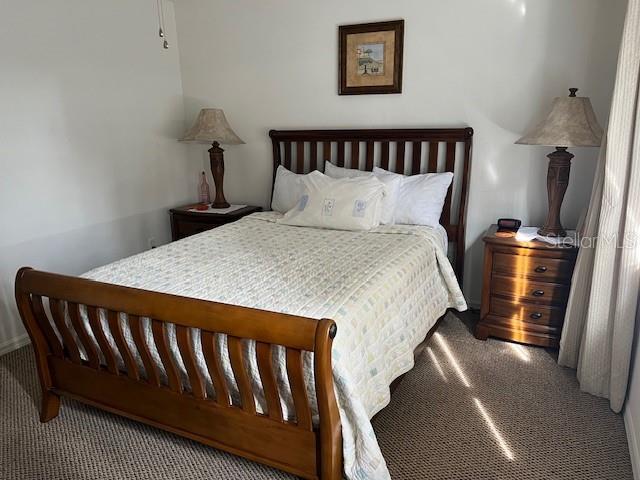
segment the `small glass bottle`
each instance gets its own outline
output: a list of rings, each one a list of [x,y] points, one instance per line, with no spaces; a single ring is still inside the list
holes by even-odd
[[[204,170],[201,175],[201,181],[198,188],[199,202],[200,204],[204,204],[206,205],[211,203],[210,192],[209,184],[206,179],[206,175]]]

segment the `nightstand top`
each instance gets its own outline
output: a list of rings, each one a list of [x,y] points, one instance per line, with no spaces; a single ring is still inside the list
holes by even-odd
[[[545,250],[576,250],[577,252],[578,247],[574,245],[553,245],[539,240],[535,240],[527,242],[519,241],[515,239],[515,233],[510,237],[497,237],[496,234],[498,228],[496,224],[492,224],[485,233],[483,240],[486,243],[505,246]]]
[[[172,209],[169,211],[173,214],[177,214],[185,216],[200,218],[212,218],[210,219],[221,218],[229,219],[234,218],[239,218],[262,210],[261,207],[249,205],[227,213],[217,213],[209,211],[189,211],[194,208],[199,204],[190,204]]]

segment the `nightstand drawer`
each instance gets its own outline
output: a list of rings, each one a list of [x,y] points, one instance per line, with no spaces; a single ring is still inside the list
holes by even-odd
[[[522,277],[525,276],[537,280],[545,282],[564,283],[570,281],[573,270],[573,261],[567,260],[535,256],[516,255],[496,252],[493,257],[493,271],[497,273],[506,274],[508,277],[513,275]]]
[[[491,321],[492,325],[492,330],[507,333],[511,332],[510,339],[519,342],[529,343],[528,337],[544,336],[547,337],[551,336],[559,338],[562,328],[561,326],[547,325],[542,325],[529,322],[525,322],[506,317],[497,316],[493,314],[488,314],[486,319]]]
[[[194,210],[195,204],[185,206],[176,208],[170,210],[172,237],[174,241],[218,227],[238,220],[248,215],[261,211],[261,208],[256,206],[241,206],[228,212],[224,211],[219,212],[212,210],[200,211]]]
[[[499,298],[500,297],[491,297],[489,310],[491,314],[530,324],[553,326],[561,326],[563,322],[565,312],[564,308],[544,305],[538,305]]]
[[[562,285],[529,280],[525,278],[511,277],[507,277],[499,275],[493,275],[491,281],[491,294],[503,295],[511,297],[519,301],[523,300],[547,305],[554,304],[560,304],[564,305],[568,297],[570,287],[566,285]]]
[[[220,225],[215,224],[210,224],[198,222],[190,222],[181,220],[177,223],[178,237],[183,238],[203,232],[214,228]]]

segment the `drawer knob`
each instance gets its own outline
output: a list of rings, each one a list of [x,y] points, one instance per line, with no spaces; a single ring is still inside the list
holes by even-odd
[[[544,295],[544,291],[542,290],[534,290],[532,293],[533,296],[539,297]]]
[[[542,317],[542,313],[538,312],[535,312],[530,314],[530,318],[537,320],[541,318]]]
[[[542,265],[535,267],[535,272],[539,273],[543,273],[547,271],[547,267]]]

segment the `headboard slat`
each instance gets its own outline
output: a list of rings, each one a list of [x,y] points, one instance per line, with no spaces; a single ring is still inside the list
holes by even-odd
[[[397,173],[404,174],[404,168],[405,146],[405,141],[398,141],[396,147],[396,166],[395,170]]]
[[[374,142],[372,141],[367,141],[366,144],[366,163],[365,170],[369,171],[373,171],[374,153]]]
[[[354,141],[352,142],[351,143],[351,159],[350,168],[355,169],[359,169],[359,164],[360,152],[359,154],[360,142],[358,141]]]
[[[337,165],[340,167],[344,167],[345,157],[345,142],[343,141],[338,141],[337,161]]]
[[[389,142],[387,141],[382,141],[381,144],[381,168],[386,169],[384,170],[389,170]]]
[[[446,143],[445,161],[442,170],[454,173],[454,180],[447,194],[440,222],[446,229],[450,242],[455,244],[455,271],[461,283],[462,279],[464,262],[466,212],[468,197],[473,130],[469,127],[459,128],[427,129],[371,129],[337,130],[273,130],[269,132],[273,145],[274,179],[277,166],[281,164],[291,170],[293,152],[291,143],[296,143],[296,154],[294,170],[298,173],[305,173],[318,169],[323,171],[325,162],[332,161],[332,143],[338,144],[335,159],[337,166],[344,166],[347,160],[349,168],[360,169],[360,142],[363,143],[365,163],[364,170],[371,171],[378,162],[382,168],[389,169],[392,153],[390,145],[396,146],[394,170],[399,173],[405,173],[405,164],[406,144],[411,143],[411,174],[438,172],[439,143]],[[429,143],[426,165],[422,166],[422,142]],[[322,143],[322,160],[318,159],[318,143]],[[374,152],[379,147],[380,157],[379,163]],[[350,154],[346,153],[345,144],[350,144]],[[304,143],[309,143],[309,148],[305,150]],[[458,202],[453,201],[454,193]],[[464,148],[457,148],[460,143]],[[453,212],[456,204],[458,210]],[[462,154],[456,155],[459,150]]]
[[[455,163],[456,143],[454,142],[448,142],[447,145],[446,156],[446,160],[445,171],[449,171],[453,172],[455,168]]]
[[[429,147],[428,173],[433,173],[437,172],[439,142],[430,142]]]
[[[285,168],[291,170],[292,145],[290,141],[285,141],[284,144],[284,164]]]
[[[331,142],[326,141],[324,142],[323,143],[323,161],[326,162],[330,162],[331,160]],[[324,168],[320,169],[323,170],[323,169]]]
[[[317,142],[315,141],[311,141],[310,144],[310,166],[309,171],[313,171],[317,169]]]
[[[421,170],[421,157],[422,141],[413,141],[412,168],[412,175],[419,174]]]
[[[304,149],[304,142],[299,140],[296,144],[296,164],[295,173],[304,173],[305,166]]]

